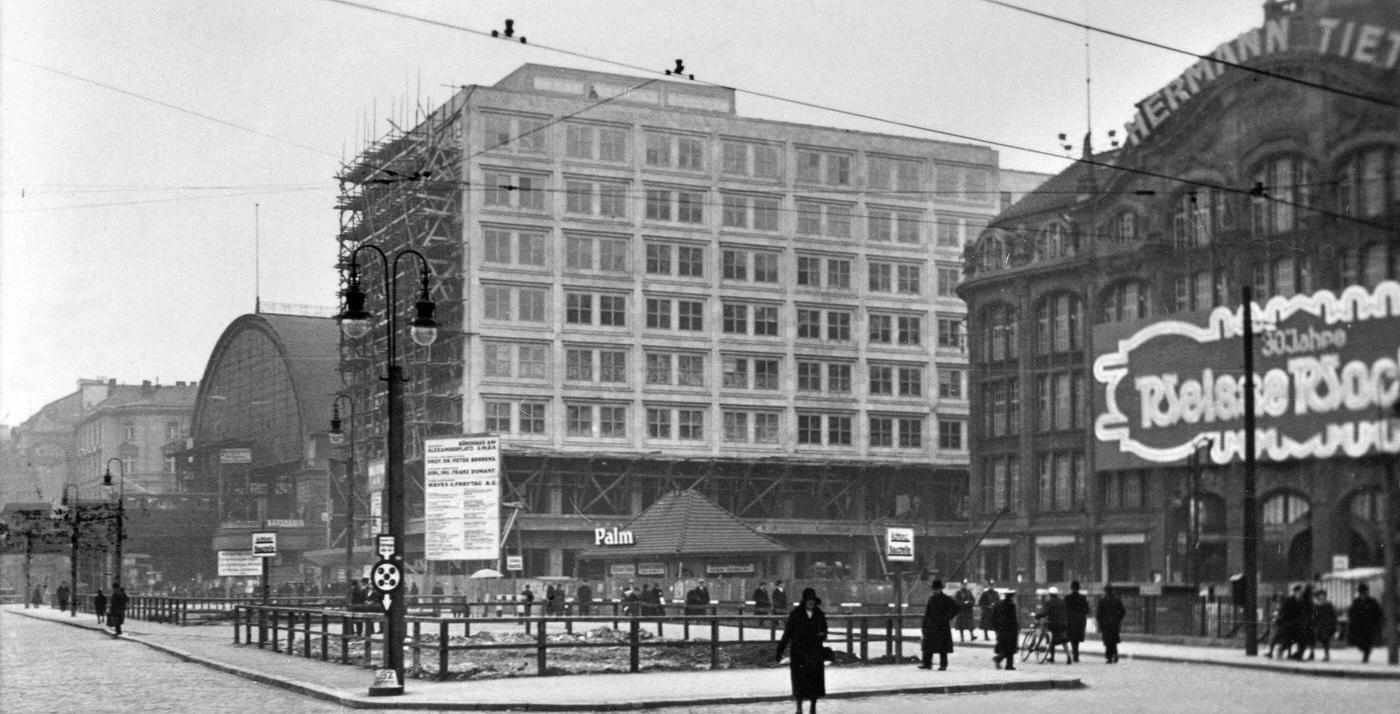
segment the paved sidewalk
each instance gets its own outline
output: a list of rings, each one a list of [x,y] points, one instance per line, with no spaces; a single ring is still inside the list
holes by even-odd
[[[438,682],[409,678],[403,696],[368,697],[373,671],[362,666],[342,665],[232,643],[232,625],[184,627],[140,621],[127,621],[123,638],[211,668],[337,703],[348,708],[481,711],[496,710],[573,711],[639,710],[673,706],[731,705],[791,700],[787,667],[680,672],[652,672],[636,674],[570,675]],[[985,669],[953,668],[946,672],[925,671],[906,665],[836,666],[827,668],[827,688],[832,699],[922,693],[939,694],[1037,689],[1073,689],[1084,685],[1073,673],[1032,666],[1012,672],[992,669],[989,662]],[[93,615],[81,613],[76,618],[50,608],[28,609],[6,605],[7,612],[56,622],[88,630],[88,636],[106,636]]]

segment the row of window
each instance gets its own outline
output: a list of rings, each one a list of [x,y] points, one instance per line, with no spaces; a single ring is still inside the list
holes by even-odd
[[[550,347],[544,344],[520,342],[488,341],[483,344],[484,378],[500,380],[543,381],[550,377]],[[626,387],[630,382],[629,349],[566,347],[564,358],[564,379],[566,383],[582,383]],[[711,382],[706,355],[694,352],[646,350],[644,354],[644,376],[646,385],[705,388]],[[723,388],[762,391],[777,391],[781,388],[782,358],[738,355],[721,355],[719,381]],[[856,362],[850,361],[797,357],[795,361],[796,388],[799,392],[851,394]],[[925,391],[925,366],[868,361],[865,368],[869,396],[923,397]],[[941,398],[962,399],[964,394],[964,371],[960,369],[939,369],[938,393]]]
[[[1039,512],[1058,512],[1079,510],[1083,505],[1085,488],[1084,457],[1078,451],[1047,451],[1036,454],[1037,479],[1036,501]],[[985,457],[981,462],[982,482],[982,503],[985,512],[994,513],[1006,509],[1017,511],[1021,506],[1021,467],[1019,458],[1014,454]]]
[[[483,307],[485,319],[503,322],[544,324],[548,322],[547,309],[550,289],[509,285],[485,285]],[[628,295],[619,293],[565,290],[564,324],[582,326],[627,327],[629,323]],[[694,298],[645,298],[642,318],[645,329],[702,332],[706,330],[707,300]],[[754,302],[721,301],[719,327],[722,334],[770,337],[781,337],[780,305]],[[796,339],[841,343],[853,342],[855,310],[799,307],[794,311]],[[870,344],[917,346],[923,344],[924,317],[915,315],[868,312],[865,335]],[[939,348],[962,349],[963,318],[938,317],[936,343]]]
[[[630,275],[630,239],[623,237],[568,233],[565,237],[565,266],[568,270]],[[545,267],[547,263],[545,232],[503,228],[485,228],[484,233],[484,263],[528,267]],[[765,249],[724,248],[719,250],[721,279],[729,281],[775,284],[781,283],[781,251]],[[707,274],[706,247],[648,240],[645,245],[645,274],[702,278]],[[798,253],[795,268],[797,285],[834,290],[852,290],[853,258]],[[903,294],[922,294],[925,266],[920,263],[867,259],[865,287],[872,292]],[[952,265],[941,265],[936,268],[936,293],[941,296],[956,296],[955,289],[962,277],[960,268]]]
[[[624,404],[565,401],[563,408],[563,436],[596,439],[628,439],[632,416],[632,405]],[[550,403],[542,400],[488,400],[484,404],[484,429],[495,434],[552,436]],[[784,412],[777,410],[721,408],[720,436],[723,443],[744,444],[780,444],[787,438],[783,433]],[[686,442],[707,441],[708,408],[658,405],[644,407],[644,438]],[[855,446],[855,415],[851,414],[797,412],[792,440],[799,446]],[[914,415],[869,415],[867,419],[866,443],[872,448],[925,449],[925,417]],[[965,448],[965,421],[958,419],[939,418],[937,422],[937,449],[960,450]]]
[[[798,236],[852,238],[856,215],[855,204],[796,198],[793,209],[784,208],[780,196],[722,192],[719,204],[713,203],[706,188],[646,185],[640,194],[642,215],[647,221],[697,226],[706,224],[708,213],[717,208],[721,228],[772,233],[783,231],[779,215],[792,212],[796,217],[793,229]],[[875,242],[921,245],[925,242],[924,226],[932,223],[936,245],[957,248],[986,226],[984,219],[946,215],[930,221],[915,209],[866,206],[866,239]],[[577,217],[626,220],[634,215],[630,185],[627,181],[566,177],[564,181],[564,215]],[[546,197],[549,190],[548,175],[506,170],[485,170],[483,200],[486,207],[543,213],[551,207]]]
[[[1082,429],[1085,425],[1085,415],[1089,407],[1083,374],[1078,371],[1058,371],[1034,375],[1035,395],[1034,412],[1036,432],[1048,432]],[[983,434],[990,437],[1020,434],[1021,422],[1020,382],[1014,378],[988,380],[981,383],[982,416]]]
[[[787,170],[784,145],[752,140],[721,138],[718,158],[711,154],[712,141],[709,136],[644,129],[640,154],[645,166],[657,169],[700,174],[708,171],[717,158],[720,175],[781,182]],[[485,151],[547,158],[552,153],[550,143],[551,121],[546,117],[487,112],[483,114]],[[631,127],[578,122],[563,122],[563,156],[569,159],[624,165],[630,161],[633,137]],[[832,187],[850,187],[855,184],[854,166],[856,151],[799,147],[793,151],[797,182]],[[866,188],[918,199],[923,191],[923,158],[866,155]],[[946,200],[990,202],[994,195],[990,190],[991,172],[988,168],[937,163],[933,167],[937,196]]]

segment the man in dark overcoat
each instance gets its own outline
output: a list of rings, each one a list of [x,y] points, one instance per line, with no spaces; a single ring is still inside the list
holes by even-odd
[[[1364,582],[1357,585],[1357,595],[1348,609],[1348,643],[1357,648],[1362,653],[1363,663],[1368,663],[1371,652],[1382,630],[1384,618],[1382,610],[1377,602],[1369,593],[1369,586]]]
[[[785,650],[790,647],[790,672],[792,695],[796,702],[796,713],[802,714],[802,700],[810,700],[810,714],[816,714],[816,700],[826,695],[824,680],[824,643],[828,634],[826,618],[819,606],[821,602],[812,587],[803,590],[801,604],[789,614],[776,654],[776,661],[781,661]]]
[[[958,602],[944,592],[944,583],[940,580],[932,580],[930,587],[932,593],[927,602],[922,624],[922,657],[919,669],[931,669],[933,653],[938,653],[940,662],[939,671],[947,670],[948,655],[953,651],[953,640],[951,634],[951,621],[957,616],[961,609]]]
[[[976,601],[970,589],[967,581],[963,580],[960,587],[955,593],[954,598],[960,608],[959,612],[955,620],[955,625],[959,633],[959,642],[965,641],[965,633],[971,633],[971,640],[976,642],[974,609],[976,605]]]
[[[128,603],[128,597],[126,592],[119,581],[113,581],[113,591],[108,603],[107,625],[114,629],[114,636],[120,636]]]
[[[1080,662],[1079,645],[1084,641],[1088,616],[1090,612],[1089,600],[1080,592],[1080,582],[1072,581],[1070,585],[1071,592],[1064,599],[1067,615],[1068,629],[1067,633],[1073,662]]]
[[[1018,649],[1018,641],[1020,634],[1019,620],[1014,591],[1007,591],[1003,599],[995,602],[987,619],[987,623],[995,633],[996,639],[994,660],[998,669],[1004,659],[1006,670],[1014,670],[1015,655]],[[995,598],[995,591],[990,588],[984,592],[992,592]]]
[[[1126,614],[1126,609],[1111,585],[1105,584],[1103,594],[1097,604],[1095,617],[1102,641],[1105,647],[1106,663],[1113,664],[1118,662],[1118,645],[1121,640],[1121,627]]]
[[[790,605],[784,589],[782,580],[776,580],[771,595],[771,604],[774,614],[785,617],[789,611]]]
[[[980,594],[977,603],[980,612],[979,627],[983,632],[986,639],[991,639],[990,632],[994,630],[991,618],[993,609],[999,602],[993,580],[989,581]]]
[[[766,582],[760,582],[758,586],[753,593],[752,597],[754,604],[753,614],[758,615],[765,615],[769,613],[771,606],[771,601]]]

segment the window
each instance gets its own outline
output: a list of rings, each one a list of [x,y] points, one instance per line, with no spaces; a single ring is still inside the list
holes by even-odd
[[[964,377],[964,371],[959,369],[945,369],[939,369],[939,397],[947,399],[962,399],[964,395],[963,383]]]
[[[646,378],[649,385],[693,387],[705,387],[705,362],[704,355],[689,353],[646,352]]]
[[[999,512],[1005,509],[1016,510],[1020,505],[1020,484],[1019,459],[1014,456],[999,456],[984,460],[982,469],[985,482],[984,491],[987,512]]]
[[[1067,225],[1059,222],[1054,222],[1042,227],[1037,234],[1035,241],[1035,254],[1036,260],[1046,260],[1055,258],[1075,255],[1077,247],[1075,237]]]
[[[722,357],[723,387],[731,389],[737,389],[770,391],[779,389],[779,359],[727,355]]]
[[[951,216],[940,215],[936,221],[936,243],[939,247],[956,248],[961,247],[964,242],[962,233],[964,219]],[[972,232],[969,226],[969,233]]]
[[[726,334],[738,334],[760,336],[779,336],[778,327],[778,306],[728,302],[722,303],[722,331]]]
[[[868,367],[869,381],[869,393],[873,396],[893,394],[893,366],[873,364]]]
[[[569,214],[606,218],[623,218],[627,216],[627,184],[622,182],[578,179],[569,178],[565,180],[566,194],[565,212]]]
[[[819,288],[838,290],[849,290],[851,286],[851,260],[846,258],[823,257],[812,255],[798,255],[797,260],[797,271],[796,280],[798,285]]]
[[[1131,211],[1124,210],[1107,223],[1106,232],[1111,243],[1125,243],[1137,240],[1138,228],[1137,214]]]
[[[923,397],[923,367],[906,367],[898,368],[899,382],[899,395],[907,397]]]
[[[1148,283],[1140,281],[1122,281],[1109,286],[1100,294],[1100,304],[1099,323],[1142,320],[1151,316],[1151,289]],[[1177,309],[1193,309],[1188,307]]]
[[[869,420],[869,441],[871,447],[892,447],[894,443],[894,419],[889,417],[880,417],[872,416]]]
[[[545,321],[545,311],[548,289],[489,284],[483,286],[484,300],[483,308],[486,320],[518,322],[541,323]]]
[[[1261,508],[1261,523],[1266,527],[1278,527],[1290,524],[1308,515],[1310,511],[1310,503],[1300,495],[1292,493],[1278,493],[1268,498]]]
[[[566,435],[576,437],[590,438],[621,439],[627,436],[628,407],[623,405],[587,404],[565,403]]]
[[[899,264],[895,265],[896,273],[896,291],[901,294],[917,295],[921,293],[922,267],[917,265]]]
[[[920,162],[915,159],[900,159],[872,156],[869,160],[869,188],[873,190],[894,191],[901,193],[916,194],[921,190],[920,173]],[[921,198],[917,195],[909,195],[908,198],[914,199]]]
[[[658,275],[675,275],[681,277],[704,277],[704,247],[648,242],[646,246],[646,273]]]
[[[647,166],[697,172],[705,170],[705,158],[706,148],[704,139],[699,137],[656,133],[648,133],[646,137],[646,152],[645,161]]]
[[[704,222],[704,204],[706,194],[705,190],[687,189],[646,188],[645,192],[646,218],[650,220],[682,223],[687,224],[700,224]]]
[[[727,228],[751,229],[757,231],[776,232],[779,228],[778,218],[780,202],[778,198],[730,194],[725,194],[722,198],[722,225]]]
[[[1262,187],[1263,195],[1252,199],[1252,216],[1254,229],[1257,235],[1274,235],[1290,231],[1298,227],[1299,219],[1310,214],[1308,207],[1313,206],[1314,174],[1311,162],[1297,156],[1284,155],[1272,158],[1256,169],[1253,178],[1257,187]]]
[[[182,431],[180,422],[171,421],[165,423],[165,441],[172,441],[180,437]],[[173,469],[169,472],[173,473]]]
[[[797,312],[798,326],[798,338],[839,342],[847,342],[851,340],[851,312],[842,310],[824,310],[805,308],[799,308]]]
[[[704,409],[699,409],[672,407],[650,407],[646,408],[648,437],[654,439],[662,439],[686,441],[699,441],[704,439]]]
[[[623,350],[616,350],[601,348],[571,347],[565,351],[565,381],[625,385],[627,381],[627,352]]]
[[[1083,375],[1077,372],[1060,372],[1036,375],[1037,396],[1037,430],[1048,431],[1076,429],[1083,426]]]
[[[547,404],[543,402],[523,400],[487,400],[484,405],[485,409],[485,427],[487,431],[499,434],[532,434],[541,435],[546,433],[546,414]]]
[[[938,346],[942,348],[954,348],[961,349],[963,345],[962,337],[963,331],[963,320],[959,318],[947,318],[939,317],[938,322]]]
[[[875,314],[868,315],[868,336],[870,343],[889,344],[893,342],[893,316],[889,315]]]
[[[797,153],[798,182],[834,186],[849,186],[851,182],[851,156],[847,154],[808,149],[799,149]]]
[[[922,220],[918,212],[873,207],[869,209],[868,237],[870,241],[885,242],[896,242],[902,244],[918,244],[922,242],[921,227]]]
[[[780,147],[732,140],[725,140],[722,145],[723,159],[722,170],[724,174],[765,179],[777,179],[782,177],[782,151]]]
[[[1400,147],[1390,146],[1372,146],[1354,152],[1346,157],[1337,169],[1339,180],[1337,192],[1337,204],[1341,212],[1351,216],[1371,217],[1383,215],[1400,207]]]
[[[545,207],[544,196],[548,178],[542,174],[529,174],[496,170],[486,170],[483,177],[484,191],[484,205],[489,207],[536,211],[543,211]]]
[[[761,283],[778,283],[778,273],[779,253],[744,249],[723,249],[722,254],[722,263],[723,279],[728,280]]]
[[[1138,510],[1144,508],[1145,476],[1142,471],[1125,471],[1121,472],[1110,472],[1102,474],[1102,492],[1103,506],[1105,510]]]
[[[618,238],[568,233],[565,236],[566,250],[566,268],[575,271],[594,271],[614,273],[627,273],[630,248],[627,238]]]
[[[484,376],[490,378],[529,380],[542,380],[548,376],[548,346],[539,344],[489,341],[483,344]]]
[[[492,113],[484,113],[485,138],[484,151],[526,154],[544,154],[546,150],[547,125],[545,119]]]
[[[601,294],[566,291],[566,324],[624,327],[626,323],[627,308],[625,295]]]
[[[899,315],[895,320],[897,345],[918,345],[922,343],[921,335],[922,331],[922,321],[921,317]]]
[[[626,150],[628,130],[623,128],[598,126],[570,123],[566,127],[566,156],[570,158],[591,160],[595,159],[608,162],[624,162],[628,159]]]
[[[777,443],[779,438],[779,414],[774,412],[749,411],[726,409],[722,412],[724,425],[723,436],[724,441],[730,443]]]
[[[1173,241],[1176,248],[1186,248],[1208,245],[1215,241],[1219,231],[1235,228],[1235,221],[1232,200],[1219,190],[1206,188],[1181,193],[1176,199],[1173,217]]]
[[[796,205],[798,222],[797,231],[798,235],[850,238],[851,214],[851,206],[842,204],[833,204],[799,200]]]
[[[807,360],[798,359],[797,372],[798,391],[804,392],[838,394],[850,394],[851,388],[852,365],[848,363]]]
[[[122,424],[123,441],[127,443],[134,443],[136,440],[136,428],[134,424],[130,422],[126,422]]]
[[[704,329],[704,301],[660,298],[647,298],[647,327],[653,329],[672,329],[673,323],[676,329],[687,331],[700,331]]]
[[[989,203],[995,194],[988,190],[989,174],[987,169],[938,163],[935,167],[935,187],[937,198],[941,200]]]
[[[798,414],[797,432],[799,445],[849,446],[852,442],[852,416],[837,414]]]
[[[541,231],[487,227],[483,229],[484,246],[483,257],[484,262],[507,265],[542,267],[546,265],[545,234]]]
[[[921,293],[921,286],[922,268],[918,265],[902,263],[892,263],[871,261],[868,267],[868,289],[874,292],[881,292],[912,295]]]
[[[1072,294],[1062,293],[1043,298],[1037,305],[1036,347],[1039,354],[1056,354],[1081,350],[1080,322],[1081,318],[1081,303],[1078,297]]]
[[[898,447],[908,449],[919,449],[923,447],[923,419],[918,417],[907,417],[894,420],[898,431]]]
[[[941,419],[938,424],[938,448],[948,450],[960,450],[964,448],[964,438],[965,422],[957,419]]]
[[[1078,509],[1082,502],[1083,470],[1083,455],[1077,452],[1058,451],[1038,454],[1038,481],[1039,511],[1068,511]]]
[[[947,267],[939,266],[937,270],[938,285],[937,290],[939,296],[952,297],[957,297],[955,289],[961,280],[962,274],[961,269],[954,267]]]

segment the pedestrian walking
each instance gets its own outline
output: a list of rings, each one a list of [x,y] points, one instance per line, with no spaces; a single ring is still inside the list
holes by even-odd
[[[103,622],[106,612],[108,600],[107,596],[99,586],[94,596],[94,611],[99,624]]]
[[[66,581],[59,585],[56,591],[56,597],[58,604],[59,611],[67,611],[69,608],[70,591]]]
[[[547,586],[545,593],[545,599],[544,604],[545,614],[551,616],[555,614],[556,610],[558,594],[556,589],[552,584]]]
[[[593,596],[592,589],[586,581],[577,587],[575,597],[579,615],[584,616],[590,615]]]
[[[1061,647],[1064,652],[1067,664],[1073,664],[1074,661],[1069,649],[1068,622],[1068,610],[1063,599],[1060,597],[1058,587],[1051,586],[1048,591],[1048,597],[1045,603],[1044,613],[1051,638],[1050,651],[1048,662],[1055,663],[1056,647]]]
[[[932,592],[927,601],[921,629],[921,660],[920,669],[932,669],[932,654],[939,653],[940,671],[947,670],[948,656],[953,650],[953,642],[951,632],[951,621],[959,615],[961,608],[957,601],[944,592],[944,583],[940,580],[933,580],[930,585]]]
[[[128,596],[119,581],[114,581],[112,593],[107,608],[107,625],[114,630],[114,636],[121,636],[128,600]]]
[[[1290,594],[1280,602],[1275,619],[1275,630],[1266,657],[1273,657],[1276,650],[1279,657],[1290,657],[1294,646],[1300,642],[1305,614],[1301,601],[1302,593],[1302,585],[1294,585]]]
[[[1064,601],[1067,613],[1068,629],[1067,633],[1073,662],[1080,662],[1079,646],[1084,641],[1087,622],[1090,611],[1090,607],[1087,599],[1080,591],[1080,582],[1072,581],[1070,585],[1071,593],[1065,596]]]
[[[993,658],[998,669],[1002,668],[1002,661],[1005,660],[1005,670],[1014,670],[1015,655],[1018,649],[1018,641],[1020,634],[1019,618],[1015,600],[1015,592],[1008,590],[1002,599],[993,604],[987,620],[996,636],[996,641]],[[986,592],[992,592],[995,598],[995,591],[989,587]]]
[[[1299,641],[1297,650],[1291,657],[1296,660],[1303,660],[1306,652],[1306,660],[1314,659],[1316,640],[1316,619],[1315,598],[1314,587],[1310,584],[1305,586],[1300,597],[1299,614]]]
[[[31,598],[31,602],[34,608],[39,608],[43,602],[43,592],[39,586],[35,586]]]
[[[813,588],[805,588],[802,593],[800,604],[790,612],[776,654],[776,660],[781,662],[785,650],[790,651],[789,664],[792,694],[795,701],[797,714],[802,714],[802,702],[806,700],[810,702],[809,714],[815,714],[817,699],[825,696],[824,671],[825,643],[828,633],[826,618],[819,606],[821,601]]]
[[[971,633],[971,641],[976,641],[975,627],[976,623],[974,611],[976,606],[976,601],[969,587],[968,582],[964,579],[953,597],[959,607],[959,611],[955,619],[955,626],[958,631],[960,643],[965,641],[966,633]]]
[[[1357,594],[1348,611],[1348,643],[1357,648],[1362,653],[1363,663],[1368,663],[1371,652],[1382,629],[1383,614],[1378,602],[1369,595],[1369,586],[1365,583],[1360,583],[1357,587]]]
[[[767,615],[771,607],[771,599],[769,594],[767,581],[759,582],[759,584],[751,596],[754,603],[753,610],[753,615]]]
[[[995,630],[991,620],[992,612],[998,602],[997,592],[994,586],[994,581],[989,580],[986,586],[980,593],[977,604],[980,612],[979,627],[984,633],[984,638],[990,640],[992,636],[988,633]]]
[[[1324,652],[1324,661],[1330,661],[1330,645],[1337,632],[1338,620],[1336,609],[1328,599],[1326,591],[1320,589],[1316,592],[1315,615],[1315,644],[1320,644]],[[1309,659],[1313,659],[1310,654]]]
[[[1123,604],[1114,591],[1111,585],[1105,584],[1102,595],[1097,604],[1095,616],[1102,641],[1105,647],[1106,664],[1116,664],[1119,659],[1118,646],[1121,641],[1121,626],[1126,614],[1126,610]]]

